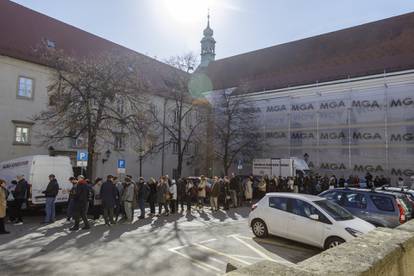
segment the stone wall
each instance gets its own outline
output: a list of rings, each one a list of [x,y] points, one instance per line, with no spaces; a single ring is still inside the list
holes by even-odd
[[[303,276],[314,275],[322,275],[349,276],[353,275],[374,276],[398,276],[409,276],[414,275],[414,220],[394,229],[379,228],[363,236],[353,240],[335,248],[325,251],[320,254],[295,265],[289,265],[267,261],[258,263],[227,274],[231,276],[254,275],[299,275]]]

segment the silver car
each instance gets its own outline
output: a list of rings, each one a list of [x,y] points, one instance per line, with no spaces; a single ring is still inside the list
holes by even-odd
[[[324,192],[318,195],[336,203],[345,208],[354,215],[369,222],[378,227],[388,227],[393,228],[400,225],[410,218],[406,212],[403,205],[400,202],[397,195],[391,193],[374,191],[367,189],[336,188]]]

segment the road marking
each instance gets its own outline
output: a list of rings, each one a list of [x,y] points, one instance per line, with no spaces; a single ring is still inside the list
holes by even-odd
[[[226,254],[221,252],[208,247],[201,244],[193,244],[198,247],[214,253],[218,255],[224,256],[226,257],[234,260],[244,264],[247,265],[251,265],[251,263],[243,260],[239,258],[235,257],[231,256],[233,255]]]
[[[264,259],[260,257],[256,257],[241,255],[232,254],[231,256],[236,257],[250,259],[259,261],[264,260]]]
[[[202,244],[209,243],[215,241],[216,241],[218,240],[214,238],[212,239],[207,240],[199,242],[198,243],[198,244]]]
[[[265,259],[272,261],[276,261],[275,260],[271,258],[266,254],[256,248],[244,241],[240,238],[239,239],[237,234],[233,234],[235,235],[230,235],[230,237],[231,237],[243,244],[247,247],[249,248]]]
[[[313,252],[313,250],[309,248],[301,247],[278,242],[274,240],[266,239],[262,239],[253,237],[249,237],[238,235],[236,236],[242,239],[251,240],[252,240],[258,243],[262,243],[272,245],[278,246],[290,249],[297,250],[304,250],[308,251]],[[232,236],[231,234],[230,236]]]
[[[177,250],[185,248],[191,246],[191,244],[187,244],[187,245],[180,246],[169,249],[170,251],[173,250]]]
[[[211,260],[224,265],[227,265],[227,262],[222,261],[216,258],[210,256],[207,258],[211,259]]]
[[[199,267],[199,268],[209,272],[214,272],[214,273],[218,272],[221,273],[216,275],[220,275],[223,273],[222,270],[219,269],[204,262],[198,260],[190,256],[177,251],[173,249],[170,249],[168,250],[179,255],[191,261],[195,266]]]

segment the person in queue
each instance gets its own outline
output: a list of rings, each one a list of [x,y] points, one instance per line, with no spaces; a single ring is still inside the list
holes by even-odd
[[[71,231],[75,231],[79,230],[80,219],[82,218],[84,225],[83,230],[91,229],[90,228],[90,227],[87,216],[87,212],[89,201],[89,192],[90,192],[85,179],[82,175],[78,177],[78,182],[76,186],[76,192],[74,200],[75,218],[75,224],[70,229]]]
[[[5,180],[1,179],[0,180],[0,235],[7,234],[11,233],[5,229],[5,220],[6,216],[7,202],[8,192],[6,188],[6,184]]]

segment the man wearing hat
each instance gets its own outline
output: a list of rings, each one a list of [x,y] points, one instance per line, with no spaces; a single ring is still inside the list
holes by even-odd
[[[58,195],[59,187],[58,183],[54,174],[50,174],[49,177],[49,183],[45,191],[41,193],[45,194],[46,202],[45,210],[46,216],[44,222],[45,223],[51,223],[55,221],[55,204],[56,196]]]

